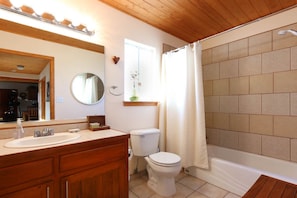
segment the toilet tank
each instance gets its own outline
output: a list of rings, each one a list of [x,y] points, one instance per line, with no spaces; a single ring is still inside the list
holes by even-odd
[[[151,128],[149,129],[144,129],[134,130],[130,131],[131,146],[132,148],[133,154],[136,156],[147,156],[154,153],[158,152],[159,138],[160,134],[160,130],[155,128]]]

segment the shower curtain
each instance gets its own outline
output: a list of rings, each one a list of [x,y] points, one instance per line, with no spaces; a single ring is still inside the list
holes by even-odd
[[[201,45],[199,42],[195,42],[177,50],[166,53],[162,55],[162,74],[161,78],[162,84],[161,98],[159,116],[159,127],[161,131],[161,140],[160,145],[162,150],[175,153],[181,156],[182,160],[182,166],[186,168],[192,166],[203,168],[208,168],[208,160],[206,143],[205,118],[203,88],[201,57]]]

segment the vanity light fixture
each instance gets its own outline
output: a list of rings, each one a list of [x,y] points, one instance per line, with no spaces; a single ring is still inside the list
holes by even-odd
[[[80,23],[79,21],[75,20],[70,20],[63,17],[60,13],[56,14],[52,14],[47,12],[43,10],[38,7],[31,7],[27,5],[22,4],[19,0],[9,0],[8,3],[1,3],[0,1],[0,9],[2,9],[8,11],[28,17],[41,21],[49,23],[55,25],[73,30],[82,33],[86,34],[90,36],[95,34],[94,28]]]

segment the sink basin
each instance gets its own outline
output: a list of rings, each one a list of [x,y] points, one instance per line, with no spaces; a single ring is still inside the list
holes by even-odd
[[[59,144],[74,140],[80,137],[80,134],[76,133],[56,133],[56,134],[49,136],[39,137],[35,137],[31,136],[13,140],[6,143],[4,146],[8,148],[26,148],[39,147],[51,145]]]

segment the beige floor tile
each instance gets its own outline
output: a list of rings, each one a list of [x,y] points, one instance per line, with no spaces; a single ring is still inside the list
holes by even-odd
[[[192,193],[189,197],[188,195],[188,198],[209,198],[204,195],[196,191],[196,192]]]
[[[239,198],[241,197],[232,193],[228,193],[224,198]]]
[[[232,193],[226,191],[222,189],[197,178],[186,174],[182,172],[175,178],[176,182],[176,194],[172,196],[166,198],[240,198],[240,197]],[[142,174],[138,175],[133,175],[129,182],[130,191],[129,192],[129,198],[165,198],[157,194],[147,186],[147,181],[148,179],[146,175]]]
[[[155,194],[154,191],[149,188],[145,182],[144,184],[138,185],[134,187],[133,186],[130,190],[136,195],[141,198],[148,198]]]
[[[130,176],[129,184],[129,188],[136,187],[134,186],[140,185],[146,183],[147,183],[148,178],[146,173],[137,173],[139,174],[134,174]]]
[[[175,177],[175,181],[178,181],[187,176],[188,175],[183,172],[181,172]]]
[[[182,198],[186,197],[192,193],[193,191],[192,189],[188,187],[183,185],[183,184],[176,183],[176,194],[172,197],[175,198]]]
[[[168,197],[165,198],[184,198],[191,194],[192,192],[193,194],[193,190],[187,187],[182,184],[176,183],[176,194],[172,196]],[[155,194],[150,197],[151,198],[164,198],[164,197],[157,194]],[[141,196],[140,196],[141,198],[143,197]]]
[[[197,178],[190,176],[186,176],[188,177],[185,177],[178,181],[178,183],[180,183],[188,187],[193,190],[196,190],[197,189],[206,183],[206,182]]]
[[[129,198],[138,198],[138,196],[136,196],[133,192],[129,191]]]
[[[168,197],[164,197],[157,194],[155,194],[149,198],[174,198],[172,196]]]
[[[211,184],[207,184],[209,183],[206,184],[197,190],[199,192],[202,194],[208,196],[206,197],[215,198],[221,198],[226,197],[224,196],[228,193],[227,191],[220,188]]]

